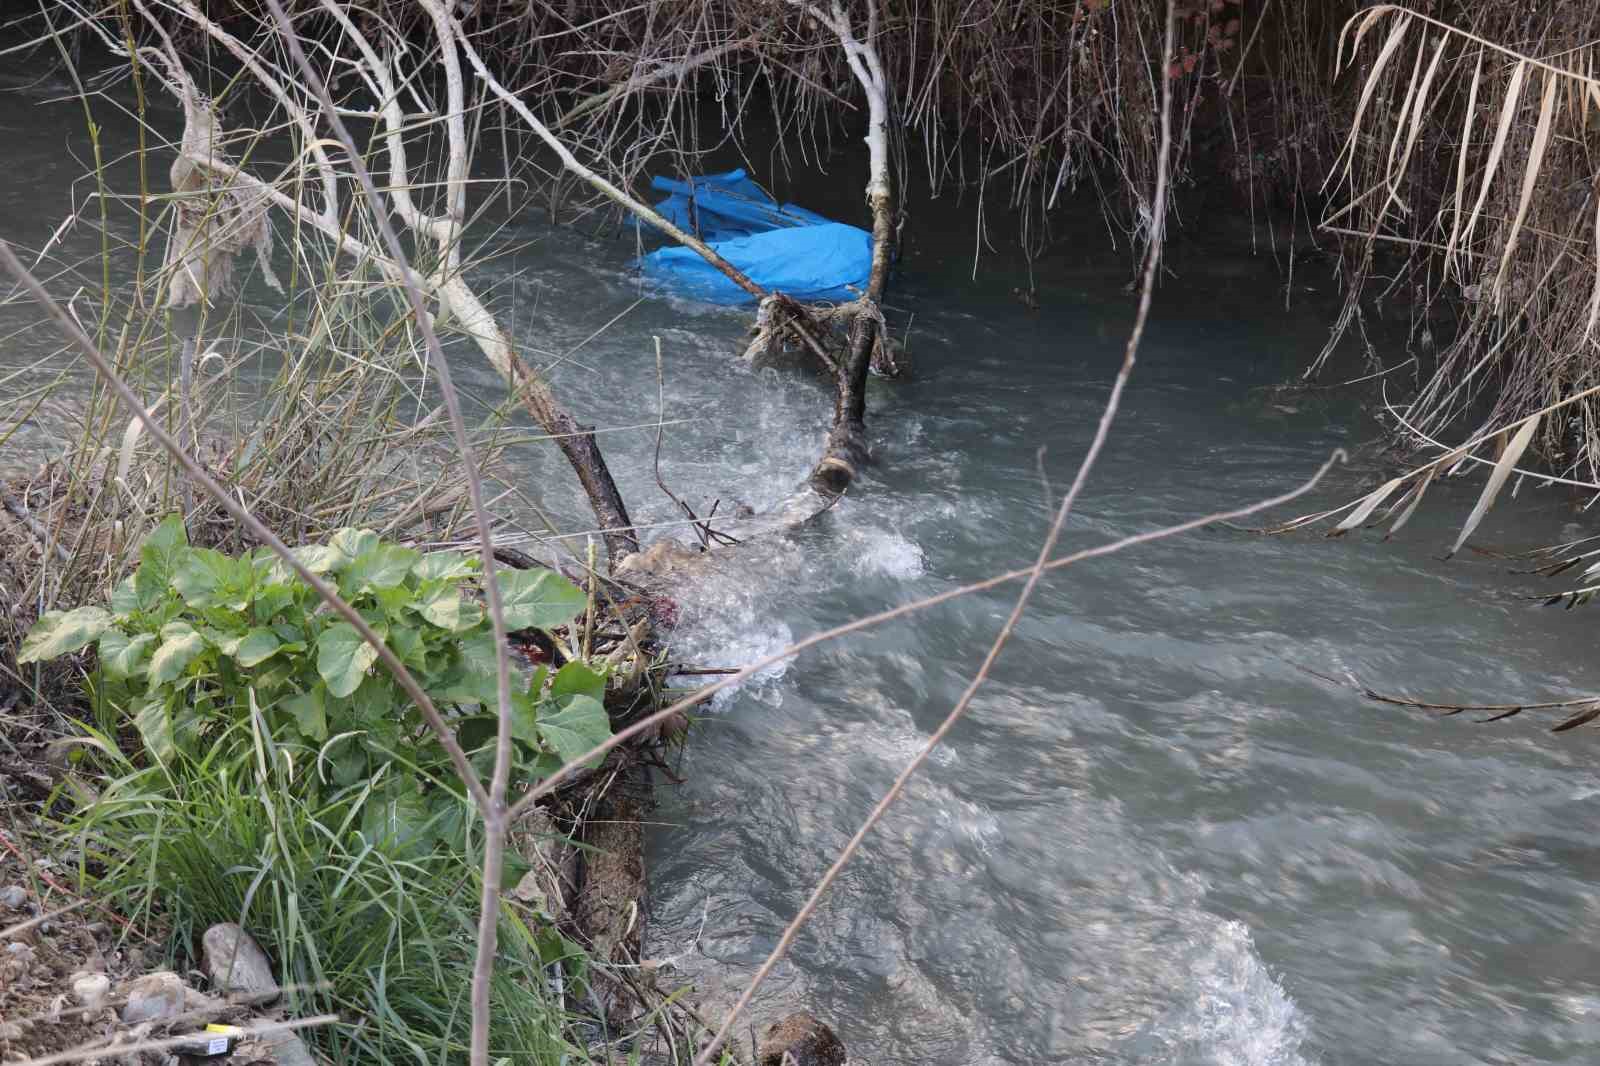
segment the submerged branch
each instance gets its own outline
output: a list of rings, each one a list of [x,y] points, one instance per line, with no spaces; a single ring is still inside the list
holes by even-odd
[[[1293,664],[1301,671],[1328,683],[1352,689],[1368,700],[1392,705],[1439,712],[1443,718],[1469,711],[1490,712],[1490,717],[1477,720],[1477,724],[1487,724],[1515,717],[1524,711],[1531,711],[1582,708],[1550,728],[1550,732],[1564,732],[1600,718],[1600,696],[1585,696],[1566,700],[1492,704],[1431,701],[1381,692],[1348,675],[1343,680],[1297,664]]]

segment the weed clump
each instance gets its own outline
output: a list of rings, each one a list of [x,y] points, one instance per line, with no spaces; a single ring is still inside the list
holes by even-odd
[[[338,1011],[363,1022],[319,1036],[335,1059],[354,1053],[377,1062],[409,1048],[437,1057],[465,1047],[468,1023],[459,998],[469,984],[477,924],[479,825],[443,750],[355,628],[323,609],[312,588],[264,548],[234,556],[189,544],[180,518],[171,515],[138,547],[139,568],[117,585],[107,603],[47,612],[31,630],[17,658],[24,665],[94,649],[86,732],[106,779],[66,820],[100,892],[135,919],[171,927],[179,955],[214,922],[237,921],[267,946],[302,1012]],[[457,741],[482,773],[495,758],[496,649],[476,589],[482,575],[477,560],[455,551],[422,552],[383,540],[371,531],[346,529],[295,552],[302,565],[329,581],[398,654],[447,716]],[[514,783],[541,777],[610,736],[605,672],[578,661],[536,663],[513,684]],[[506,912],[495,994],[505,1027],[540,1062],[565,1050],[559,990],[585,977],[584,953],[536,911]],[[585,592],[553,571],[501,569],[496,574],[508,628],[544,631],[550,644],[589,604]],[[513,859],[506,872],[509,888],[530,868]]]

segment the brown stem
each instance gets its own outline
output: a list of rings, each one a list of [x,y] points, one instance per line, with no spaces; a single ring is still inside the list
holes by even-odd
[[[835,380],[834,422],[826,441],[824,453],[811,474],[810,483],[819,494],[831,497],[843,494],[869,460],[864,419],[866,385],[871,354],[878,332],[878,317],[874,309],[864,308],[855,315],[851,326],[849,350]]]
[[[869,459],[864,418],[866,385],[872,353],[880,338],[881,313],[879,304],[886,285],[893,237],[892,197],[886,182],[873,188],[873,256],[867,289],[852,322],[849,349],[836,377],[834,421],[822,457],[811,474],[810,483],[817,492],[828,497],[843,494]]]

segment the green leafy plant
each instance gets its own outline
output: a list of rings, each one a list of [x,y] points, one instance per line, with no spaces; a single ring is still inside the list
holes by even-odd
[[[314,590],[266,548],[235,557],[189,544],[180,518],[171,515],[145,538],[136,571],[115,588],[108,605],[49,612],[28,632],[18,661],[43,661],[95,645],[99,659],[90,680],[100,725],[109,734],[130,722],[150,759],[163,766],[214,758],[218,747],[239,759],[254,759],[264,736],[276,758],[305,766],[294,778],[297,792],[312,802],[321,791],[373,782],[360,819],[366,837],[391,843],[460,836],[468,812],[443,748],[356,628],[327,610]],[[454,551],[420,553],[364,530],[342,529],[325,543],[295,549],[302,565],[333,582],[446,712],[459,742],[483,771],[493,762],[497,651],[485,611],[475,594],[482,580],[479,560]],[[610,736],[603,674],[576,660],[549,675],[545,666],[514,680],[511,709],[519,774],[540,777]],[[496,572],[508,630],[551,630],[571,622],[586,605],[583,591],[554,571],[501,569]]]
[[[180,971],[199,964],[190,951],[211,924],[223,921],[242,923],[269,953],[294,1015],[336,1012],[344,1021],[303,1031],[325,1062],[404,1066],[465,1062],[471,1024],[467,1005],[477,933],[480,857],[450,841],[418,842],[402,851],[372,845],[359,823],[367,793],[402,768],[395,764],[378,768],[376,781],[327,790],[314,802],[301,795],[300,773],[259,732],[248,742],[262,757],[240,766],[224,744],[167,766],[124,755],[90,727],[89,738],[107,748],[96,800],[72,814],[62,827],[94,867],[94,892],[168,947],[168,964]],[[569,1025],[559,990],[583,987],[589,971],[583,950],[530,910],[502,908],[493,992],[496,1056],[532,1066],[588,1061],[563,1035]]]

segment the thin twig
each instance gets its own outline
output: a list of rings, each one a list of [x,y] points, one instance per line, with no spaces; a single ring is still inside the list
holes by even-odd
[[[654,453],[654,476],[658,486],[684,513],[690,521],[703,550],[710,547],[710,528],[708,523],[701,522],[691,507],[675,494],[666,484],[660,471],[660,461],[664,432],[664,367],[661,338],[655,335],[654,339],[658,385],[658,409],[657,430]]]

